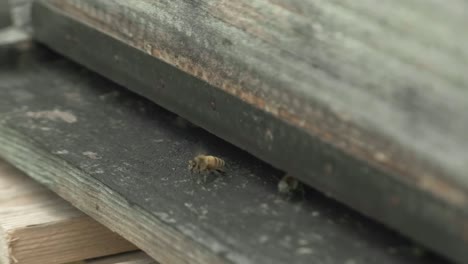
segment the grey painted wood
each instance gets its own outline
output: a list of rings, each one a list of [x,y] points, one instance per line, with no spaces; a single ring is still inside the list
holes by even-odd
[[[288,199],[277,194],[276,185],[281,173],[248,154],[195,126],[182,125],[175,115],[85,69],[56,56],[41,48],[27,52],[10,52],[8,60],[1,58],[0,71],[0,155],[61,196],[83,211],[131,241],[162,263],[398,263],[442,263],[446,262],[396,234],[314,191],[306,188],[305,198],[299,196]],[[187,161],[201,151],[221,157],[228,163],[225,177],[211,177],[206,183],[198,183],[197,177],[188,172]]]
[[[412,160],[404,160],[398,151],[412,154],[435,163],[464,185],[468,183],[465,172],[468,168],[468,157],[460,144],[468,141],[467,124],[467,96],[468,34],[463,34],[468,23],[468,2],[457,0],[440,2],[415,0],[383,3],[371,1],[291,1],[228,1],[140,1],[134,4],[123,0],[111,1],[48,0],[44,2],[134,47],[147,52],[238,97],[237,87],[245,89],[245,101],[313,134],[312,125],[320,127],[316,122],[315,104],[327,108],[326,114],[336,116],[337,120],[329,126],[350,125],[348,133],[332,133],[327,142],[350,153],[360,150],[376,156],[374,162],[382,166],[406,166],[408,170],[417,170]],[[394,153],[382,142],[369,142],[359,135],[360,129],[396,143]],[[288,120],[280,116],[283,111],[299,120]],[[257,97],[263,104],[253,102],[250,97]],[[352,148],[344,143],[354,144]]]
[[[38,2],[33,13],[36,37],[50,47],[100,73],[200,126],[341,201],[409,236],[453,258],[467,261],[468,184],[466,147],[468,143],[467,89],[467,37],[463,28],[468,23],[467,2],[454,0],[441,2],[413,0],[384,3],[372,1],[276,1],[272,0],[236,1],[148,1],[63,1],[47,0]],[[195,77],[175,77],[174,67]]]
[[[31,8],[33,0],[4,0],[10,3],[9,4],[10,15],[12,19],[12,23],[15,27],[20,28],[27,31],[28,32],[30,32],[31,28]]]
[[[9,10],[9,5],[8,0],[0,0],[0,29],[1,29],[10,25],[11,25],[11,18]]]

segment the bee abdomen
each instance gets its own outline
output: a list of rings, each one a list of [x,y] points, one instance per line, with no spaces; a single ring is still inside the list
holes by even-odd
[[[225,163],[224,160],[221,159],[216,157],[212,157],[214,158],[215,167],[217,168],[221,168],[224,167]]]

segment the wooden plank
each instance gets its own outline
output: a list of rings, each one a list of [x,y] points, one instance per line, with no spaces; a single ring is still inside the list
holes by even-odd
[[[2,52],[6,54],[11,52],[7,49],[7,45],[11,49],[26,49],[31,46],[31,42],[32,42],[30,35],[28,34],[24,31],[20,29],[18,29],[14,27],[6,27],[8,28],[1,29],[0,32],[0,44],[2,47],[1,53]],[[3,55],[4,57],[7,55]]]
[[[12,19],[12,23],[14,27],[30,32],[31,28],[31,7],[33,0],[7,0],[5,1],[9,2],[9,7],[10,15]]]
[[[12,24],[9,10],[8,0],[0,0],[0,29],[1,29],[10,25]]]
[[[4,161],[0,160],[0,246],[1,250],[0,263],[4,264],[17,263],[25,264],[44,263],[63,263],[135,250],[135,246],[79,211],[55,194],[40,185]]]
[[[114,256],[110,256],[104,257],[97,259],[85,261],[83,264],[157,264],[157,262],[144,253],[142,252],[135,252],[133,253],[129,253],[121,254]]]
[[[306,0],[271,1],[261,0],[226,1],[142,0],[137,4],[122,0],[114,1],[45,0],[37,3],[33,13],[36,37],[54,49],[121,84],[141,94],[198,125],[362,212],[435,249],[458,259],[467,259],[468,238],[466,224],[468,220],[468,153],[468,89],[468,36],[464,29],[468,22],[468,2],[459,0],[439,1],[408,0],[384,3],[373,1],[318,1]],[[173,67],[195,77],[179,77]]]
[[[38,48],[21,54],[21,64],[13,62],[0,68],[1,89],[0,106],[0,155],[95,219],[126,238],[161,263],[247,263],[368,263],[397,264],[442,263],[446,262],[382,226],[308,188],[303,197],[283,197],[277,193],[278,179],[283,173],[197,127],[179,125],[177,116],[81,67]],[[227,164],[225,177],[211,175],[206,182],[199,182],[197,175],[191,175],[187,167],[188,161],[201,151],[223,158]]]

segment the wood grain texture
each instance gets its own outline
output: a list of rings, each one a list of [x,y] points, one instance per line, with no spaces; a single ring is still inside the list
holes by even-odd
[[[36,37],[50,47],[148,98],[200,126],[341,201],[448,256],[466,260],[468,241],[466,224],[468,220],[468,195],[467,160],[468,125],[467,67],[467,36],[462,28],[468,23],[467,2],[455,0],[447,2],[413,0],[387,3],[344,1],[266,1],[218,1],[210,0],[188,1],[114,1],[47,0],[38,2],[33,13]],[[192,77],[182,77],[174,72],[176,68]]]
[[[422,2],[415,0],[381,6],[371,1],[356,3],[352,1],[288,1],[284,3],[263,0],[251,1],[195,1],[140,1],[136,4],[130,4],[126,1],[111,1],[50,0],[43,2],[121,41],[183,70],[289,123],[317,136],[338,148],[393,171],[417,174],[422,171],[430,175],[429,169],[436,164],[465,185],[468,181],[465,175],[468,158],[458,143],[467,141],[467,91],[468,77],[464,74],[468,67],[468,50],[465,44],[468,38],[463,29],[468,22],[466,2],[458,0],[447,2]],[[437,162],[425,169],[426,161]],[[458,121],[450,124],[447,115]]]
[[[126,238],[161,263],[233,263],[237,264],[262,263],[364,263],[400,264],[445,263],[449,261],[434,256],[430,252],[314,191],[307,188],[304,197],[282,197],[277,192],[277,183],[283,173],[195,126],[180,126],[175,115],[132,93],[62,58],[53,55],[43,49],[21,54],[22,63],[13,62],[0,69],[0,88],[3,95],[0,99],[0,154],[43,184],[95,219]],[[206,183],[199,183],[196,175],[191,175],[187,167],[188,161],[201,151],[223,158],[227,164],[225,177],[210,177]]]
[[[81,212],[59,197],[5,162],[0,159],[0,243],[1,247],[0,262],[4,264],[41,264],[45,263],[56,264],[119,253],[135,249],[136,247]]]
[[[85,261],[83,264],[158,264],[156,261],[151,258],[146,254],[142,252],[135,252],[131,253],[126,253],[113,256],[109,256],[97,259]]]

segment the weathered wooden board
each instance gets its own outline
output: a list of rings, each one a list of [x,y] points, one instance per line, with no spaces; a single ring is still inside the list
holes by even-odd
[[[397,263],[446,263],[398,235],[312,190],[307,188],[304,199],[299,196],[288,199],[279,195],[276,188],[278,178],[282,173],[199,128],[182,124],[176,116],[98,76],[42,49],[21,54],[21,63],[0,64],[0,155],[61,196],[86,213],[132,242],[161,263],[272,263]],[[221,177],[211,176],[206,183],[199,182],[198,177],[189,173],[186,162],[201,151],[221,157],[227,162],[226,176]]]
[[[11,53],[9,49],[26,49],[30,46],[32,42],[31,38],[29,34],[23,30],[19,29],[15,27],[8,27],[0,30],[0,44],[2,47],[1,51],[3,59]],[[1,63],[7,63],[5,61]]]
[[[129,253],[121,254],[113,256],[103,257],[98,259],[90,260],[85,261],[83,264],[157,264],[157,262],[144,253],[142,252],[135,252],[133,253]]]
[[[36,37],[47,45],[94,70],[143,95],[200,126],[363,212],[449,256],[466,260],[468,252],[468,153],[468,74],[468,37],[466,33],[468,2],[459,0],[439,1],[366,1],[258,0],[226,1],[203,0],[195,1],[173,0],[130,2],[121,0],[113,1],[47,0],[38,2],[33,11]],[[173,66],[195,77],[175,76]]]
[[[28,32],[30,32],[31,26],[31,7],[33,0],[2,0],[9,2],[9,10],[12,21],[14,27],[22,29]]]
[[[12,23],[10,14],[9,9],[8,0],[0,0],[0,29],[1,29],[8,26]]]
[[[15,263],[22,264],[57,264],[115,254],[137,249],[135,246],[84,214],[56,195],[5,162],[0,159],[0,263],[5,264]]]

